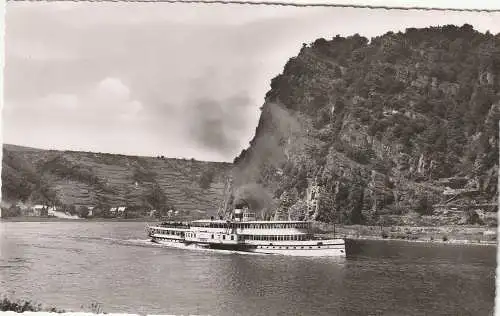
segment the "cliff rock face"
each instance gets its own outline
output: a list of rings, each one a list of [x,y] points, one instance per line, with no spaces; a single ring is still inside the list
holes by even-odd
[[[389,33],[369,40],[358,35],[345,38],[337,36],[331,40],[319,39],[310,45],[304,45],[299,54],[288,61],[283,72],[272,80],[254,137],[250,144],[235,160],[233,200],[244,199],[266,216],[302,218],[349,223],[377,223],[384,216],[404,216],[415,211],[423,215],[432,215],[441,207],[454,205],[469,210],[480,204],[488,208],[496,201],[498,160],[498,121],[500,117],[500,35],[481,34],[468,25],[407,30],[403,33]],[[454,179],[462,179],[458,186],[450,187]],[[242,193],[249,185],[255,189]],[[312,199],[311,191],[318,192]]]
[[[222,203],[225,183],[231,164],[225,163],[155,157],[141,157],[84,152],[45,150],[9,145],[3,145],[2,177],[2,201],[11,203],[40,204],[44,203],[69,206],[97,206],[104,210],[110,207],[125,206],[145,211],[152,209],[167,211],[171,208],[186,211],[200,210],[208,215],[214,215]]]

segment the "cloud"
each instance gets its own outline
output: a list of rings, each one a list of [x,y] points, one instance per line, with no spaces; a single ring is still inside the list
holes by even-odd
[[[95,114],[109,118],[116,118],[124,120],[139,119],[138,115],[139,115],[143,108],[143,106],[141,102],[131,97],[131,90],[118,78],[109,77],[100,81],[94,89],[86,96],[85,95],[83,101],[86,105],[89,111],[94,111]]]
[[[64,93],[50,93],[41,97],[14,101],[5,103],[6,119],[10,121],[22,120],[28,115],[44,119],[57,120],[53,123],[64,125],[86,125],[93,122],[100,123],[104,120],[110,124],[139,119],[144,106],[139,100],[132,98],[130,89],[118,78],[109,77],[102,80],[86,91],[79,93],[72,94]]]
[[[42,98],[38,103],[39,107],[45,110],[71,110],[76,109],[79,105],[79,101],[77,95],[67,94],[60,94],[54,93],[46,96]]]

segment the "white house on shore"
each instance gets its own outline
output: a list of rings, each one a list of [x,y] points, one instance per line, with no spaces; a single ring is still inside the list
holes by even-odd
[[[48,209],[49,207],[45,205],[34,205],[31,209],[30,215],[33,216],[47,216],[48,214]]]
[[[125,206],[122,206],[118,207],[113,207],[110,209],[110,213],[113,215],[118,216],[123,216],[125,212],[126,208]]]
[[[118,215],[122,216],[123,215],[124,215],[126,208],[127,207],[122,206],[120,207],[118,207],[117,211]]]

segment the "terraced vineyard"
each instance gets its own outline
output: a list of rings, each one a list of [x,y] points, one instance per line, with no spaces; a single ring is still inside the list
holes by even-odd
[[[208,215],[214,214],[222,201],[225,180],[231,167],[230,163],[196,161],[192,160],[117,155],[97,153],[45,150],[9,145],[3,145],[2,200],[9,202],[22,201],[34,203],[53,202],[67,205],[84,206],[98,205],[115,206],[134,206],[146,208],[160,208],[164,206],[174,207],[179,210],[192,211],[200,210]],[[203,185],[200,179],[208,174],[210,181]]]

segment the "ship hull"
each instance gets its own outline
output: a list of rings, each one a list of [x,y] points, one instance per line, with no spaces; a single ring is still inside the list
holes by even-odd
[[[294,256],[315,257],[329,257],[333,256],[338,257],[346,257],[345,245],[344,241],[341,239],[332,240],[331,243],[325,242],[325,245],[319,246],[312,246],[310,242],[296,244],[282,245],[263,244],[259,245],[255,244],[231,244],[211,243],[195,242],[183,240],[174,240],[153,236],[150,241],[173,248],[186,248],[189,246],[197,248],[201,248],[252,253],[274,255]]]

